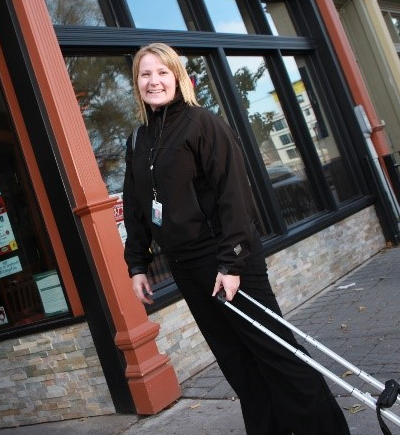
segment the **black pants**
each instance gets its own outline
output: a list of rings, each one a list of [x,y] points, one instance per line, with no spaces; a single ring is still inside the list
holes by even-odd
[[[350,435],[349,430],[344,416],[321,374],[253,326],[240,316],[211,297],[217,272],[217,260],[211,257],[209,262],[200,266],[171,262],[170,266],[173,277],[224,375],[238,396],[240,400],[247,435],[339,435]],[[281,312],[270,286],[267,275],[264,255],[260,243],[247,261],[241,276],[240,288],[268,308],[281,315]],[[238,308],[294,346],[306,352],[296,341],[291,331],[269,316],[260,309],[240,295],[236,295],[233,302]]]

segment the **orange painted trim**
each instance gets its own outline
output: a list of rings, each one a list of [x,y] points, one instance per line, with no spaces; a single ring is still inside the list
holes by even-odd
[[[104,210],[114,206],[117,202],[117,198],[110,198],[100,201],[96,202],[98,203],[87,204],[80,207],[77,207],[73,209],[74,214],[75,214],[81,217],[92,213],[98,211]]]
[[[379,157],[392,153],[385,136],[383,127],[378,117],[368,92],[363,78],[355,58],[350,44],[332,0],[315,0],[325,24],[346,77],[356,105],[362,105],[369,119],[372,129],[371,139]]]
[[[0,45],[0,79],[9,108],[17,136],[20,143],[27,167],[46,228],[48,232],[49,236],[66,291],[73,315],[78,316],[83,315],[83,308],[79,296],[67,259],[48,199],[28,134],[8,70],[5,60],[3,52]],[[11,134],[7,141],[15,142],[15,138]],[[2,141],[7,138],[1,138]]]

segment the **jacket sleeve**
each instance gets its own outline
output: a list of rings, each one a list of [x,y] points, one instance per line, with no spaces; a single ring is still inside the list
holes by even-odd
[[[253,226],[254,206],[242,152],[239,147],[237,135],[233,131],[220,117],[210,114],[201,122],[200,129],[198,156],[201,162],[207,180],[215,191],[222,231],[222,236],[218,247],[217,258],[219,262],[218,270],[222,273],[227,274],[240,275],[245,259],[249,256],[253,238]]]
[[[134,177],[132,169],[132,160],[131,135],[127,141],[127,149],[125,159],[126,165],[123,189],[123,199],[124,221],[127,234],[125,245],[124,256],[128,269],[129,276],[131,277],[136,274],[143,273],[147,273],[149,263],[152,261],[152,255],[150,251],[150,246],[152,239],[150,230],[145,220],[144,215],[135,197],[135,188]]]

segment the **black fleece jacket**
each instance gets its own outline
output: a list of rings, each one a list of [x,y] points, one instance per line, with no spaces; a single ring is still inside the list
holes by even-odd
[[[239,275],[245,259],[249,254],[254,235],[252,195],[249,186],[242,154],[239,148],[236,135],[223,119],[200,107],[190,107],[179,97],[171,103],[153,112],[148,110],[148,125],[142,125],[138,132],[135,147],[132,153],[131,135],[127,140],[126,167],[123,196],[124,208],[124,217],[127,234],[124,254],[130,276],[139,273],[146,273],[148,264],[153,260],[149,249],[153,237],[170,262],[199,261],[216,253],[219,264],[218,270],[224,273]],[[162,206],[162,226],[152,223],[152,203],[155,198]]]

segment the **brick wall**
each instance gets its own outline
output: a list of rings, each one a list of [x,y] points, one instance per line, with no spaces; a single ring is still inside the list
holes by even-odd
[[[0,344],[0,427],[7,427],[114,413],[115,411],[87,325],[82,324],[21,338],[5,341]],[[322,290],[365,261],[385,246],[384,240],[374,207],[370,207],[294,245],[267,258],[270,280],[284,314]],[[197,327],[184,301],[180,301],[151,315],[151,319],[162,324],[157,341],[160,351],[169,354],[180,383],[213,362],[214,358]]]

